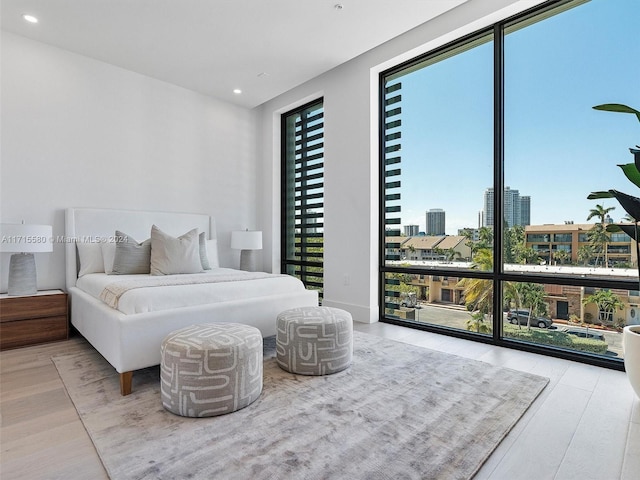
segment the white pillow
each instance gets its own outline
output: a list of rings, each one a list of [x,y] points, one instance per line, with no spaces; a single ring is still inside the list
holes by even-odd
[[[209,263],[210,268],[219,268],[219,259],[218,254],[217,239],[206,240],[206,250],[207,256]]]
[[[101,273],[105,271],[103,257],[100,243],[95,242],[78,242],[76,245],[78,250],[78,254],[80,262],[80,267],[78,277],[91,273]]]
[[[203,271],[199,247],[199,238],[197,229],[193,229],[181,236],[176,238],[161,231],[157,226],[153,225],[151,231],[151,252],[150,271],[151,275],[161,275],[191,273],[198,273]]]
[[[104,272],[110,275],[113,273],[113,267],[115,258],[116,246],[116,242],[106,242],[101,244],[101,248],[104,265]]]

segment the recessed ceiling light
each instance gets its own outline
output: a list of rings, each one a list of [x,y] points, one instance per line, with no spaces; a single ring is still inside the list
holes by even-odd
[[[242,92],[242,90],[237,88],[233,90],[233,93],[237,95],[241,94]]]
[[[38,23],[38,19],[34,16],[29,14],[23,14],[22,17],[24,20],[30,23]]]

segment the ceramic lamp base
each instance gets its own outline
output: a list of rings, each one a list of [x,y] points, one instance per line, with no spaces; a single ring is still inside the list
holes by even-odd
[[[30,253],[19,253],[11,256],[10,261],[8,284],[8,295],[13,296],[32,295],[37,293],[36,268],[34,255]]]
[[[240,270],[253,272],[256,271],[256,266],[257,262],[256,258],[257,256],[255,250],[241,250],[240,261]]]

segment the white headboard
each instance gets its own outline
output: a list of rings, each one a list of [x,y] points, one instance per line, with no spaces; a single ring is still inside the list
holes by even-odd
[[[91,241],[97,238],[107,238],[114,235],[116,229],[121,231],[141,242],[149,238],[152,225],[156,225],[162,230],[170,235],[179,236],[194,228],[206,233],[207,238],[216,239],[215,221],[211,216],[202,214],[163,212],[84,208],[68,208],[65,212],[65,226],[66,284],[67,289],[75,286],[78,270],[76,248],[76,240],[83,241]]]

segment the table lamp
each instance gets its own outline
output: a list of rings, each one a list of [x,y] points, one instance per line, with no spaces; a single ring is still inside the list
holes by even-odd
[[[33,295],[37,293],[37,280],[35,260],[33,253],[48,252],[53,251],[52,232],[52,226],[48,225],[23,224],[1,224],[0,228],[1,232],[0,252],[13,254],[10,259],[8,283],[8,295],[14,296],[27,295]]]
[[[256,250],[262,249],[262,231],[232,231],[231,242],[231,248],[241,250],[240,263],[240,269],[247,271],[256,271]]]

